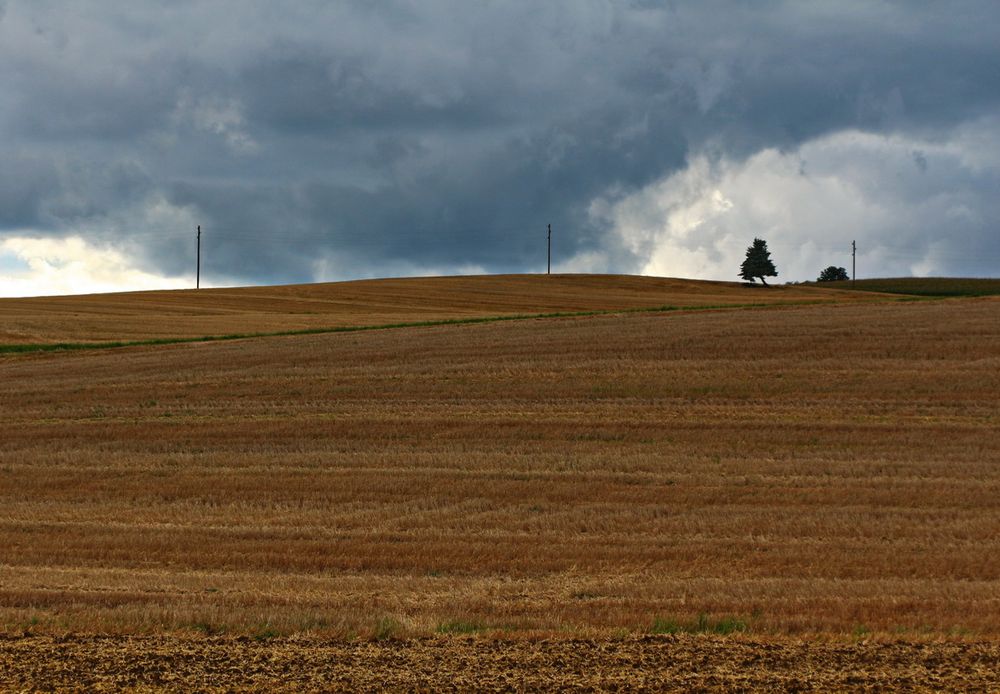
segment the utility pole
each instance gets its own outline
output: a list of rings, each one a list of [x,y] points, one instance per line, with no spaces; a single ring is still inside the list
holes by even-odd
[[[852,289],[855,288],[856,276],[856,241],[852,240]]]
[[[200,242],[201,238],[201,228],[199,224],[197,227],[197,254],[196,277],[196,289],[200,289],[200,262],[201,250],[200,252],[201,244]]]
[[[551,224],[548,224],[548,241],[547,270],[547,274],[551,274],[551,236],[552,232],[551,228]]]

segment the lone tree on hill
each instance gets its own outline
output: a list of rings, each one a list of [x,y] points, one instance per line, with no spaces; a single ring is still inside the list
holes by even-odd
[[[844,267],[830,266],[822,270],[817,280],[819,282],[844,281],[850,279],[846,270]]]
[[[741,278],[750,282],[754,282],[754,278],[759,278],[764,286],[768,286],[764,277],[776,277],[778,273],[770,257],[766,241],[755,237],[752,245],[747,249],[746,258],[741,265],[740,274]]]

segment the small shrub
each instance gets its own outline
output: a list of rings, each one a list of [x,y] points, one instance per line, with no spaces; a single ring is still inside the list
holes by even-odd
[[[724,635],[748,631],[749,627],[746,621],[735,617],[727,616],[713,621],[707,613],[700,613],[695,621],[687,624],[680,622],[675,619],[668,619],[656,618],[650,631],[654,634],[676,634],[680,633],[699,634],[706,633]]]
[[[656,634],[674,634],[681,633],[686,631],[685,627],[675,620],[673,619],[666,619],[656,618],[651,629],[651,633]]]
[[[457,620],[440,623],[435,631],[442,634],[469,634],[481,631],[486,627],[476,622]]]
[[[739,632],[747,632],[748,626],[745,621],[732,617],[725,617],[713,623],[707,623],[708,630],[712,633],[724,635]]]
[[[845,268],[831,265],[821,271],[820,275],[818,277],[817,282],[824,282],[845,281],[849,279],[849,276]]]
[[[379,641],[386,640],[393,638],[398,634],[400,627],[399,623],[390,617],[382,617],[376,624],[373,635],[375,639]]]

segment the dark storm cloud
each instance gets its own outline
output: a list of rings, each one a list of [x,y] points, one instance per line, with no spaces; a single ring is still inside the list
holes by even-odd
[[[28,157],[22,157],[8,153],[3,158],[5,163],[0,171],[0,229],[37,226],[42,223],[42,209],[46,191],[51,189],[56,179],[56,173],[49,162]]]
[[[6,99],[0,105],[0,147],[10,152],[0,176],[0,231],[127,238],[144,268],[170,275],[190,272],[190,224],[202,223],[210,268],[230,281],[269,282],[435,270],[538,271],[544,262],[544,225],[554,224],[559,258],[598,256],[605,271],[636,271],[646,260],[592,210],[595,200],[620,201],[685,168],[696,154],[741,161],[768,147],[785,152],[828,134],[852,129],[934,143],[950,137],[964,124],[995,114],[1000,103],[1000,11],[992,1],[955,3],[618,2],[591,0],[561,2],[294,3],[289,7],[249,2],[64,4],[14,1],[0,4],[0,74]],[[971,179],[949,194],[961,199],[975,230],[995,226],[997,210],[980,202],[994,175],[960,170]],[[912,146],[914,166],[933,173],[934,155]],[[976,248],[996,251],[996,242],[974,233]],[[927,246],[923,232],[911,242]]]
[[[240,93],[246,95],[246,114],[249,119],[271,130],[298,136],[335,134],[342,131],[417,130],[457,130],[503,125],[502,109],[493,102],[493,95],[478,84],[442,99],[425,99],[419,84],[409,85],[386,84],[367,71],[364,60],[296,49],[287,49],[267,52],[240,74]]]

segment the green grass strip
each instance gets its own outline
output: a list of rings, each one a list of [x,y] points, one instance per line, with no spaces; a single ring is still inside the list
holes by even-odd
[[[1000,279],[992,278],[950,278],[932,277],[922,278],[905,277],[895,278],[862,279],[855,282],[850,280],[830,282],[807,282],[802,284],[809,286],[835,289],[863,291],[940,298],[975,297],[1000,295]]]
[[[238,333],[192,337],[158,338],[141,340],[82,343],[72,342],[30,344],[0,344],[0,354],[15,354],[91,350],[204,342],[216,342],[258,338],[343,333],[425,327],[480,324],[496,322],[559,318],[571,318],[621,314],[679,312],[717,310],[737,310],[832,304],[844,303],[842,301],[826,299],[782,302],[680,306],[667,305],[650,307],[528,314],[517,314],[381,324],[366,326],[343,326],[310,328],[268,332]],[[916,300],[916,296],[904,299],[888,299],[892,301]]]

